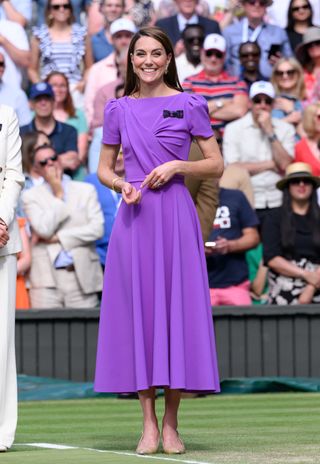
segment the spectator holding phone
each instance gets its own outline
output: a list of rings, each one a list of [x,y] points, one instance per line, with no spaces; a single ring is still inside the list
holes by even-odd
[[[272,0],[241,0],[244,9],[245,17],[241,20],[224,29],[223,34],[227,42],[227,56],[226,60],[227,70],[233,75],[240,75],[239,47],[241,43],[249,41],[258,43],[261,49],[260,71],[263,76],[270,79],[272,67],[281,56],[292,56],[293,53],[286,32],[282,28],[265,23],[264,18],[268,6],[272,4]]]

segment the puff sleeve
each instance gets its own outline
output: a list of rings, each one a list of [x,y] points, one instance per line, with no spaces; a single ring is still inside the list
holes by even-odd
[[[190,133],[194,136],[198,136],[206,138],[213,136],[213,132],[211,127],[207,103],[205,99],[201,95],[190,94],[186,104],[186,112],[189,129]]]
[[[103,132],[102,143],[112,145],[117,145],[121,143],[121,136],[119,126],[119,118],[118,114],[119,110],[118,107],[118,103],[116,99],[111,99],[105,107],[104,114]]]

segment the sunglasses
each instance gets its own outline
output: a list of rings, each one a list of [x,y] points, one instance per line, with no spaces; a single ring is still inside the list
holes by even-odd
[[[224,57],[224,53],[218,50],[210,49],[212,50],[207,50],[205,53],[206,57],[210,57],[214,56],[219,59],[222,59]]]
[[[291,179],[289,182],[290,185],[298,185],[302,183],[306,185],[310,185],[314,183],[313,182],[311,179],[303,178],[293,178],[295,179]]]
[[[197,42],[202,44],[204,41],[204,37],[200,36],[201,37],[192,37],[185,39],[187,43],[190,43]]]
[[[0,61],[0,67],[5,67],[5,62],[4,61]]]
[[[57,161],[58,157],[58,156],[55,152],[55,154],[48,158],[43,160],[39,161],[39,165],[43,167],[45,167],[49,161],[50,160],[54,162],[55,161]]]
[[[268,105],[272,105],[273,101],[274,100],[270,97],[266,96],[254,96],[256,97],[252,98],[253,103],[258,104],[264,103]]]
[[[268,3],[268,1],[264,0],[245,0],[245,3],[247,3],[251,5],[255,5],[257,2],[259,5],[260,6],[266,6]]]
[[[275,75],[278,77],[284,77],[286,74],[289,77],[293,77],[296,73],[297,71],[294,69],[291,69],[287,70],[283,70],[285,71],[277,70],[275,71]]]
[[[51,5],[51,9],[56,10],[56,11],[60,9],[61,8],[65,10],[71,10],[71,5],[70,3],[67,3],[63,4],[59,4]]]
[[[256,58],[260,57],[260,53],[258,52],[243,52],[245,53],[240,53],[240,57],[243,58],[247,58],[252,57]]]
[[[313,47],[320,46],[320,40],[316,40],[318,41],[315,41],[307,45],[308,50],[309,49]]]
[[[304,5],[299,6],[295,7],[292,7],[291,10],[292,12],[296,12],[300,10],[310,10],[310,6],[306,4]]]

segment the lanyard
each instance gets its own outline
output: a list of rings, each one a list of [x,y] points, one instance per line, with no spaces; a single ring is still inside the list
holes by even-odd
[[[249,38],[249,23],[247,18],[244,18],[243,20],[242,35],[242,43],[249,42],[247,41],[254,42],[257,40],[257,39],[263,27],[263,24],[261,24],[257,27],[254,30],[250,36]]]

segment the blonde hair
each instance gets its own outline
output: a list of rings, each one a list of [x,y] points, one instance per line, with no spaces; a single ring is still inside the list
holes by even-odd
[[[290,64],[296,72],[297,76],[297,81],[294,89],[293,90],[293,95],[299,100],[304,100],[306,91],[304,79],[304,72],[302,67],[296,59],[292,57],[281,57],[276,63],[273,68],[272,75],[270,80],[274,87],[277,95],[281,94],[282,90],[279,86],[279,83],[277,78],[276,73],[281,65],[281,64],[286,63]]]
[[[315,123],[314,119],[316,114],[320,109],[320,102],[312,104],[305,108],[303,115],[302,124],[303,122],[303,127],[308,137],[312,139],[315,136],[316,132],[315,127]]]

